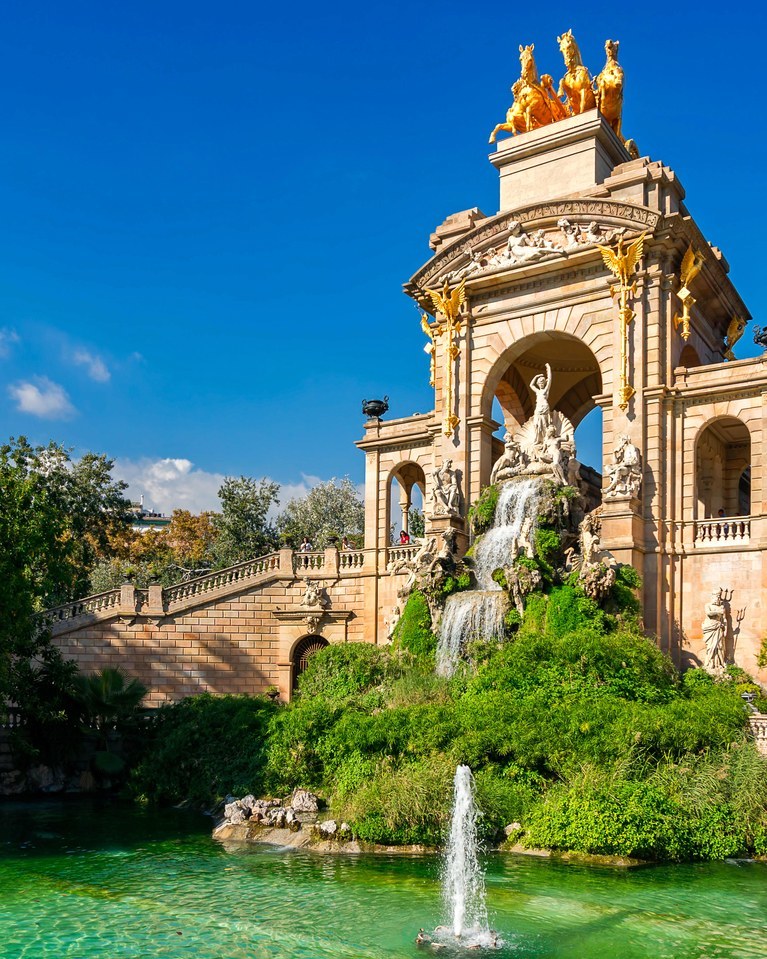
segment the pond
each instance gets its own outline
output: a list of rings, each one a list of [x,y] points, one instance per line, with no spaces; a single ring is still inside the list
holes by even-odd
[[[148,811],[109,801],[74,800],[0,804],[0,958],[139,959],[402,959],[433,954],[419,951],[412,941],[420,926],[432,929],[441,919],[437,857],[353,856],[328,857],[261,846],[228,851],[209,837],[210,820],[190,813]],[[486,861],[490,921],[507,942],[496,957],[578,959],[763,959],[767,953],[767,865],[737,862],[624,870],[588,868],[532,858],[492,855]]]

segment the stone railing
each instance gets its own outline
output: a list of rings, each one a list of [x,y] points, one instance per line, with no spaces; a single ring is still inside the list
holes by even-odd
[[[727,517],[695,521],[694,543],[696,547],[727,546],[745,544],[749,542],[751,529],[751,517]]]
[[[389,547],[387,551],[387,570],[401,563],[412,561],[421,547],[421,544],[416,543],[407,545]]]
[[[325,551],[312,551],[308,552],[293,552],[293,571],[303,573],[322,570],[325,565]]]
[[[121,598],[121,589],[117,588],[103,593],[89,596],[79,600],[46,610],[41,615],[44,620],[51,624],[59,623],[85,615],[98,613],[119,607]]]
[[[767,714],[758,713],[754,713],[749,716],[749,724],[751,733],[756,746],[759,752],[763,755],[767,756]]]
[[[253,560],[248,561],[163,589],[163,604],[167,610],[191,598],[270,572],[280,570],[280,553],[271,553]]]
[[[361,571],[365,564],[365,552],[361,550],[344,550],[339,552],[339,567],[340,571]]]
[[[20,728],[26,725],[27,720],[22,710],[15,707],[6,707],[5,711],[0,710],[0,729],[7,729],[11,730]]]

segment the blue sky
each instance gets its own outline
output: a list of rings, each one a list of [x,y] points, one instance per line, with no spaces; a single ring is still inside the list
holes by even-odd
[[[562,73],[555,36],[571,27],[593,73],[602,68],[604,39],[617,37],[627,80],[624,129],[645,153],[672,166],[687,190],[687,204],[709,240],[724,249],[733,279],[758,322],[764,322],[762,173],[765,148],[763,46],[767,16],[754,4],[730,5],[709,18],[698,5],[513,5],[506,3],[255,4],[40,2],[6,5],[1,33],[0,84],[4,92],[0,158],[0,434],[106,452],[118,460],[119,471],[156,506],[212,506],[223,474],[269,475],[298,493],[315,477],[363,476],[363,459],[352,443],[362,434],[361,398],[388,394],[395,417],[432,408],[419,316],[400,286],[429,257],[428,235],[449,213],[474,206],[493,214],[498,206],[497,174],[487,161],[489,131],[504,115],[518,70],[518,44],[534,42],[541,72]],[[737,350],[739,356],[755,354],[750,328]]]

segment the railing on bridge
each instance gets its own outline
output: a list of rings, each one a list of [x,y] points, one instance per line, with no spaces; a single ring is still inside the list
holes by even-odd
[[[696,547],[732,546],[746,544],[750,541],[751,523],[751,516],[742,516],[738,517],[722,517],[695,521],[694,543]]]

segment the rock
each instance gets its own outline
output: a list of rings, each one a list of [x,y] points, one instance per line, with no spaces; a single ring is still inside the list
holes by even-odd
[[[504,833],[507,838],[520,831],[521,831],[522,827],[518,821],[513,823],[509,824],[504,827]]]
[[[252,794],[248,794],[241,799],[239,801],[242,807],[250,810],[251,814],[257,803],[256,798]]]
[[[66,783],[64,773],[41,764],[30,768],[27,774],[27,787],[32,790],[38,790],[47,793],[54,793],[63,791]]]
[[[300,789],[296,789],[293,793],[289,805],[295,812],[308,813],[313,813],[318,811],[319,807],[318,799],[316,795],[306,790]]]
[[[318,831],[323,838],[330,838],[334,837],[338,830],[338,823],[334,820],[328,820],[318,824]]]
[[[340,838],[351,838],[352,834],[352,830],[350,825],[346,822],[342,822],[339,828],[338,834]]]
[[[8,796],[21,794],[26,790],[26,778],[22,772],[18,770],[13,770],[0,774],[0,796]]]

